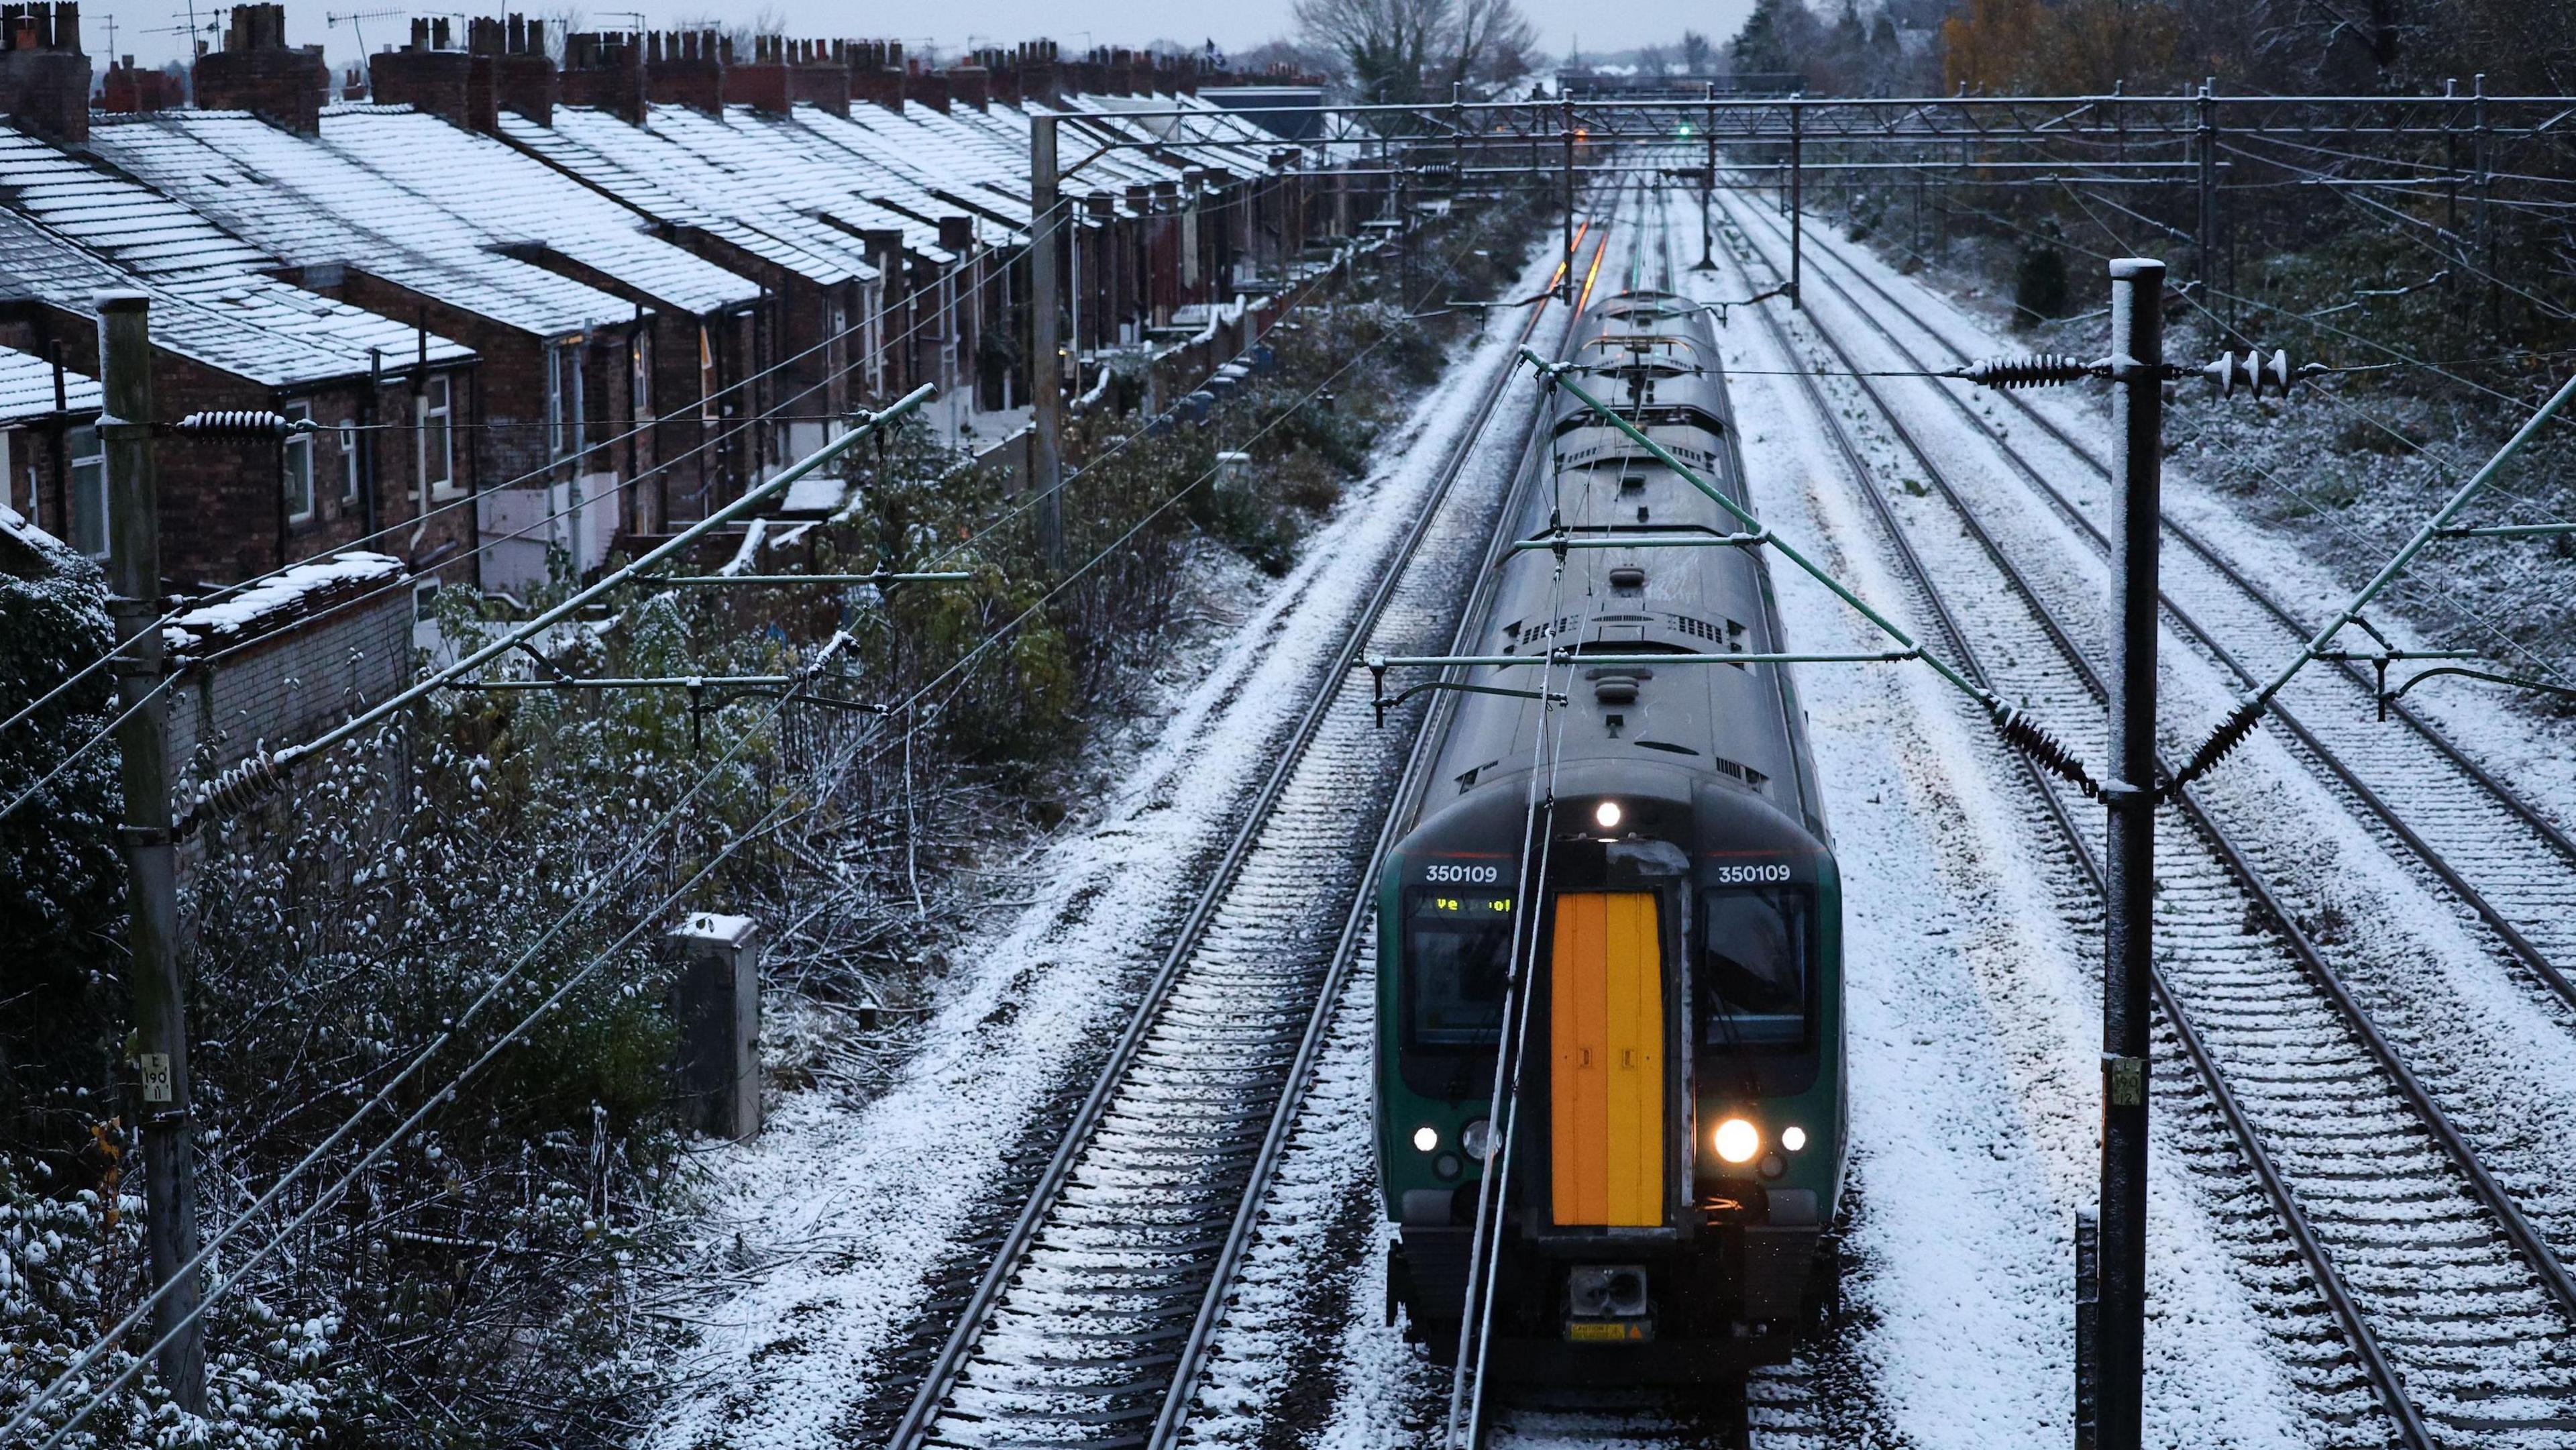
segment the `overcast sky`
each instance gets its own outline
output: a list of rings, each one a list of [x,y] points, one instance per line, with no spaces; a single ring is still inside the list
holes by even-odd
[[[1291,0],[1240,0],[1211,6],[1203,0],[983,0],[934,6],[847,3],[837,0],[779,0],[736,7],[701,3],[673,5],[627,0],[641,5],[650,25],[660,29],[713,14],[778,14],[793,35],[935,41],[948,49],[1050,36],[1072,51],[1092,45],[1142,45],[1161,38],[1241,50],[1292,30]],[[1561,56],[1577,42],[1589,53],[1675,40],[1686,27],[1721,40],[1735,33],[1752,0],[1628,0],[1607,6],[1578,0],[1521,0],[1549,54]],[[395,8],[362,0],[288,0],[289,34],[299,44],[324,43],[334,64],[345,64],[358,53],[357,30],[363,29],[370,49],[404,39],[408,21],[400,15],[368,14]],[[91,1],[82,14],[85,47],[98,57],[130,52],[147,64],[185,56],[188,47],[165,17],[166,0],[144,7]],[[627,28],[632,22],[627,12],[584,6],[575,12],[579,29]],[[915,29],[929,15],[954,22],[932,33]],[[362,20],[326,24],[326,14],[365,14]],[[525,13],[554,16],[557,6],[525,5]],[[111,49],[106,20],[121,8],[113,42]],[[219,13],[208,3],[198,11],[201,24]]]

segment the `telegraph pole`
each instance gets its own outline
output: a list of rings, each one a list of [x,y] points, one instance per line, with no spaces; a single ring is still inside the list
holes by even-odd
[[[1032,430],[1029,452],[1030,485],[1036,492],[1036,523],[1045,564],[1051,573],[1061,573],[1065,562],[1060,486],[1060,464],[1063,368],[1059,359],[1058,282],[1058,225],[1057,118],[1031,107],[1031,193]]]
[[[185,1002],[176,956],[176,884],[164,702],[141,703],[161,685],[165,659],[158,621],[161,589],[147,297],[139,292],[112,291],[96,295],[105,412],[99,423],[108,475],[111,606],[120,647],[116,665],[120,706],[128,714],[118,730],[124,811],[117,835],[128,868],[129,973],[137,1034],[149,1254],[155,1290],[166,1290],[155,1317],[156,1338],[168,1338],[157,1365],[161,1380],[178,1404],[193,1414],[203,1411],[204,1356],[197,1284],[181,1270],[197,1253]]]
[[[2156,724],[2162,358],[2161,311],[2165,266],[2161,261],[2128,257],[2111,261],[2114,476],[2121,491],[2113,570],[2118,591],[2109,676],[2109,779],[2100,791],[2108,806],[2103,1041],[2104,1096],[2099,1199],[2098,1296],[2099,1450],[2138,1450],[2141,1445],[2148,1124],[2149,989],[2153,965],[2154,815],[2157,762]]]

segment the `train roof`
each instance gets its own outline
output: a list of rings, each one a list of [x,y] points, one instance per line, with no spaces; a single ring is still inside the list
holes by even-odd
[[[1649,656],[1784,652],[1763,551],[1735,543],[1675,547],[1675,539],[1716,540],[1746,532],[1733,512],[1570,395],[1561,395],[1545,476],[1516,505],[1510,524],[1520,541],[1566,540],[1568,548],[1531,547],[1504,557],[1486,605],[1465,634],[1467,654],[1532,657],[1565,650],[1572,659],[1545,670],[1549,689],[1568,698],[1553,712],[1529,698],[1468,692],[1455,698],[1425,816],[1459,797],[1493,788],[1525,792],[1542,728],[1560,732],[1555,771],[1596,764],[1646,775],[1669,770],[1758,797],[1820,838],[1825,834],[1792,691],[1780,665],[1652,662]],[[1715,339],[1704,313],[1659,292],[1614,294],[1584,314],[1572,356],[1599,359],[1582,369],[1584,390],[1638,425],[1728,501],[1751,509]],[[1528,692],[1544,672],[1536,665],[1475,667],[1466,681],[1485,689]],[[1637,358],[1691,357],[1686,369],[1638,365]]]

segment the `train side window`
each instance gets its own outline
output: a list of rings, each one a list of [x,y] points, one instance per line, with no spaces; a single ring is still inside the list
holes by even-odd
[[[1405,1007],[1409,1037],[1414,1044],[1427,1047],[1489,1047],[1498,1041],[1511,949],[1511,900],[1490,888],[1482,892],[1442,888],[1410,888],[1405,897]]]
[[[1693,994],[1702,1046],[1777,1051],[1803,1047],[1809,1036],[1813,900],[1803,887],[1779,886],[1716,890],[1703,894],[1700,927],[1701,945]]]

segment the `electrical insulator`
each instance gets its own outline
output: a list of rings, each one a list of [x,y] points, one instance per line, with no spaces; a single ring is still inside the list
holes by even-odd
[[[171,425],[169,431],[177,435],[210,439],[277,440],[293,434],[319,432],[320,425],[312,419],[290,419],[281,413],[257,410],[215,410],[193,413]]]
[[[227,769],[201,788],[194,806],[177,828],[180,835],[191,833],[203,822],[227,818],[284,792],[286,785],[285,775],[274,757],[264,750],[255,750],[251,756]]]
[[[1959,370],[1955,375],[1980,384],[2003,389],[2064,384],[2095,375],[2099,369],[2097,365],[2064,354],[2036,354],[2022,356],[1981,359]]]
[[[2241,387],[2259,398],[2268,392],[2276,396],[2286,396],[2295,377],[2286,350],[2276,349],[2267,357],[2258,350],[2249,350],[2241,355],[2225,352],[2199,371],[2217,385],[2222,397],[2232,397]]]

